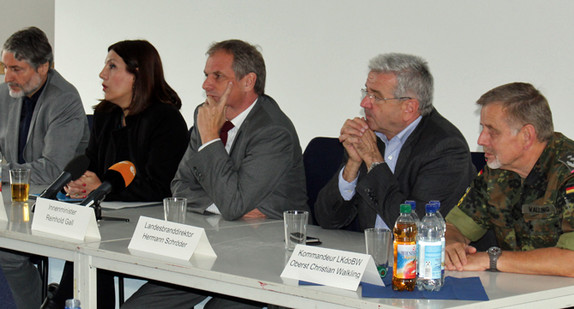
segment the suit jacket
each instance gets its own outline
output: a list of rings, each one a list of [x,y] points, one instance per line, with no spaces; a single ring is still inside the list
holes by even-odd
[[[457,128],[434,109],[429,115],[423,117],[419,124],[407,139],[400,152],[394,175],[386,164],[379,164],[368,173],[364,162],[361,167],[354,197],[349,201],[344,201],[339,191],[338,183],[339,171],[320,192],[315,205],[316,219],[323,228],[346,228],[357,220],[360,230],[374,226],[376,214],[380,215],[389,227],[393,226],[400,213],[399,205],[406,200],[415,200],[417,204],[417,213],[420,218],[425,214],[425,204],[430,200],[441,200],[441,212],[444,216],[454,207],[476,175],[467,143]],[[385,146],[381,140],[378,144],[380,152],[384,154]]]
[[[79,94],[74,86],[68,83],[56,70],[50,69],[46,84],[36,104],[32,118],[24,151],[25,164],[18,164],[18,141],[22,99],[10,98],[8,86],[4,83],[0,84],[0,150],[8,163],[8,167],[3,170],[2,175],[5,179],[9,178],[9,168],[31,168],[31,184],[48,184],[55,180],[69,162],[75,157],[84,153],[89,137],[89,129],[86,115]]]
[[[212,203],[216,204],[225,220],[235,220],[256,208],[271,219],[281,219],[283,211],[293,209],[307,209],[305,178],[301,149],[296,131],[290,120],[280,109],[277,103],[270,96],[260,96],[238,131],[229,154],[225,150],[223,143],[215,142],[198,151],[201,144],[201,137],[197,129],[193,129],[189,146],[181,162],[171,187],[174,196],[187,197],[189,209],[202,214]],[[197,109],[194,117],[197,119]]]
[[[105,200],[136,201],[160,201],[164,198],[171,196],[170,184],[177,170],[179,163],[187,148],[189,137],[187,126],[180,112],[175,106],[156,102],[140,113],[135,115],[129,115],[125,118],[126,126],[122,128],[123,111],[118,107],[110,112],[95,112],[94,117],[93,128],[86,154],[90,159],[89,169],[98,175],[101,180],[106,172],[114,163],[127,160],[133,163],[136,169],[136,176],[130,185],[124,190],[117,192],[111,192]]]

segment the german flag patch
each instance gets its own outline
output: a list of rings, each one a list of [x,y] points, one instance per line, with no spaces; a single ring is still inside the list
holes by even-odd
[[[574,193],[574,186],[566,188],[566,194],[570,194]]]

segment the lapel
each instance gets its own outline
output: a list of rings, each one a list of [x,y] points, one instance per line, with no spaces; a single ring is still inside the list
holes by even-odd
[[[10,162],[18,162],[18,150],[19,128],[20,118],[22,106],[22,98],[15,99],[11,98],[12,102],[10,103],[9,114],[12,117],[8,117],[8,131],[6,136],[8,148],[10,148],[6,151],[10,154],[4,154]]]
[[[413,141],[417,135],[414,131],[407,139],[407,140],[403,146],[400,151],[399,157],[396,165],[394,174],[397,175],[401,175],[401,174],[403,170],[409,162],[411,157],[411,154],[413,150]]]
[[[384,159],[384,157],[386,146],[382,140],[377,135],[377,146],[380,152],[383,157]]]
[[[405,143],[401,149],[395,170],[394,175],[401,175],[403,170],[411,163],[412,163],[410,159],[413,151],[419,140],[419,138],[422,133],[425,126],[426,122],[431,115],[434,111],[434,107],[432,113],[426,116],[423,116],[420,122],[414,130],[407,139]],[[419,148],[420,150],[425,148]]]
[[[38,118],[39,112],[41,108],[44,101],[44,98],[49,90],[49,83],[53,74],[54,74],[52,70],[50,70],[47,77],[46,81],[35,105],[31,120],[29,129],[27,135],[26,144],[23,149],[23,156],[26,161],[29,159],[26,155],[28,146],[31,141],[31,137],[35,127]],[[20,120],[21,110],[23,102],[22,99],[18,99],[18,107],[17,113],[18,117],[10,121],[16,121],[13,123],[15,130],[15,134],[13,134],[15,144],[12,145],[18,145],[18,141]],[[15,147],[16,153],[16,158],[18,158],[17,153],[17,147]],[[16,115],[16,113],[13,114]]]
[[[242,136],[247,134],[246,140],[249,136],[249,133],[243,133],[245,132],[249,132],[251,128],[253,119],[258,114],[258,110],[263,107],[261,106],[265,100],[263,95],[258,98],[257,102],[253,108],[249,113],[241,125],[237,132],[234,140],[230,150],[230,156],[234,158],[236,154],[235,151],[239,147],[239,149],[245,148],[242,145],[247,142],[243,140]],[[240,154],[241,159],[245,154]]]
[[[34,129],[39,116],[39,112],[42,107],[44,103],[44,98],[48,95],[49,89],[49,84],[53,75],[54,74],[52,70],[50,70],[47,77],[46,81],[43,87],[42,92],[38,98],[33,113],[28,133],[26,145],[24,149],[24,153],[26,153],[26,149],[28,144],[30,140],[30,137]]]

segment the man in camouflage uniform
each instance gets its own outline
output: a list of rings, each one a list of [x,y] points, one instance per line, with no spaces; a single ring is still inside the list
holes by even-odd
[[[446,269],[462,271],[493,270],[517,273],[574,276],[574,197],[574,141],[553,130],[551,111],[545,97],[530,84],[512,83],[492,89],[481,97],[477,102],[481,107],[481,133],[477,142],[484,148],[487,165],[473,182],[457,206],[447,214],[446,252]],[[500,249],[494,248],[488,252],[479,252],[468,244],[481,238],[489,228],[494,230]]]

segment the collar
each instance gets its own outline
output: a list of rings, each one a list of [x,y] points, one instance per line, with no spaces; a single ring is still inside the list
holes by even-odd
[[[234,126],[235,127],[231,130],[238,130],[242,124],[245,120],[250,111],[251,111],[257,102],[258,100],[258,96],[251,105],[246,109],[234,118],[229,121],[232,122]]]
[[[414,121],[410,123],[407,127],[400,132],[391,139],[392,140],[398,139],[401,144],[403,144],[408,138],[412,133],[421,121],[422,120],[422,116],[418,116]],[[374,133],[386,144],[388,144],[390,140],[382,133],[378,132]]]
[[[567,149],[564,144],[565,137],[561,133],[555,132],[547,143],[543,151],[532,169],[524,181],[524,184],[531,186],[535,185],[542,179],[546,179],[549,173],[563,173],[567,175],[571,171],[563,161],[561,157]],[[560,167],[554,166],[556,162],[561,162]],[[557,168],[561,168],[564,167],[563,171],[556,170]]]

